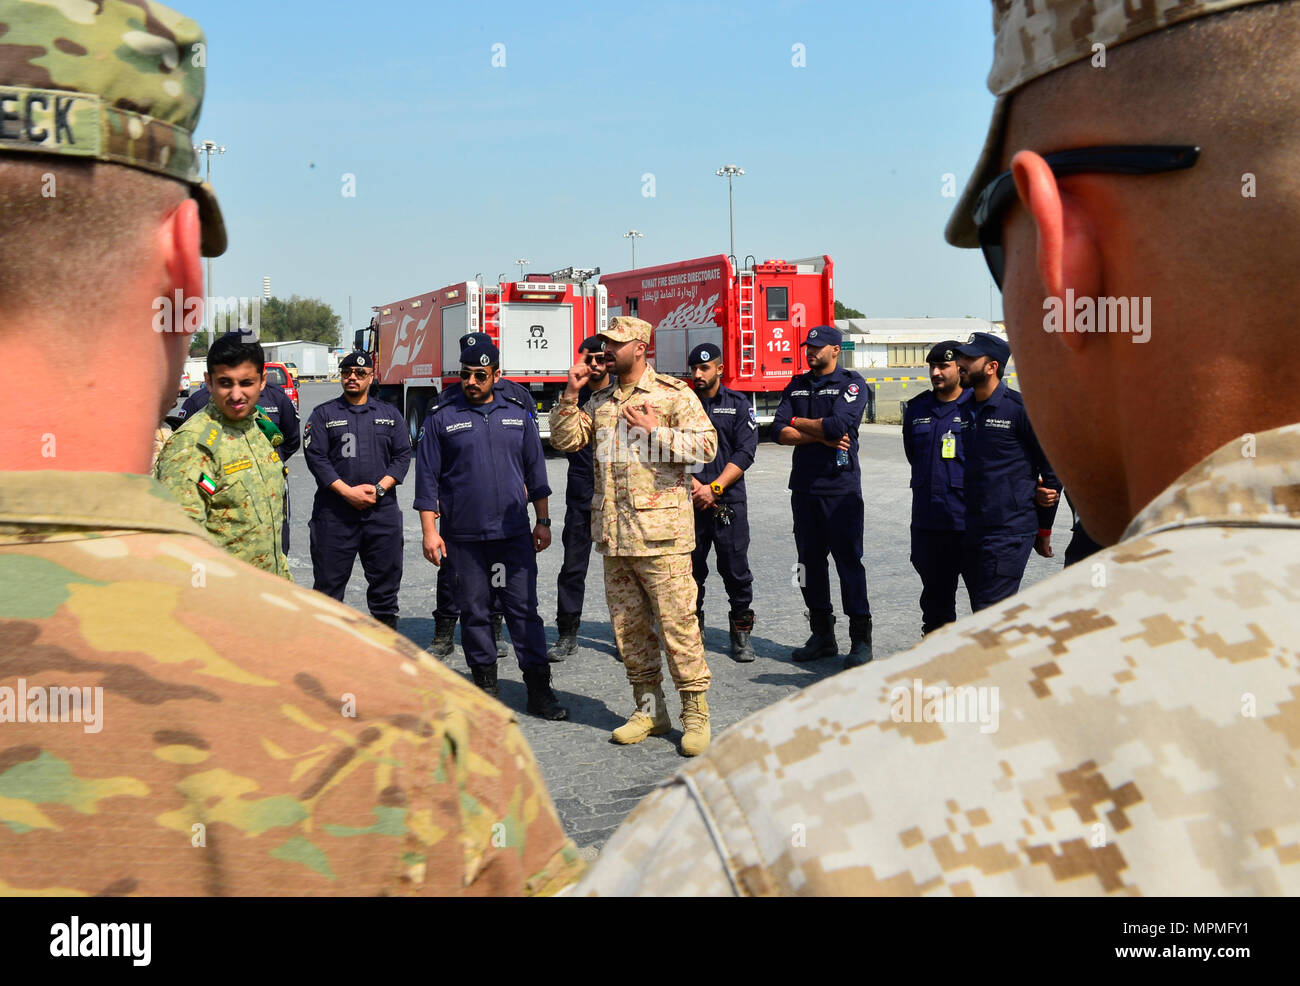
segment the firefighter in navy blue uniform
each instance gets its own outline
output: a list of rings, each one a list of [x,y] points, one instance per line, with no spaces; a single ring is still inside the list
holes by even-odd
[[[755,656],[749,639],[754,624],[752,576],[747,557],[750,539],[744,471],[753,464],[758,438],[758,427],[752,403],[743,394],[720,385],[723,366],[720,348],[703,343],[692,350],[688,359],[695,391],[717,433],[718,448],[716,457],[692,477],[691,490],[695,524],[695,546],[692,556],[693,574],[697,584],[697,615],[702,635],[704,630],[703,608],[710,547],[716,547],[716,561],[730,604],[729,621],[732,660],[751,663]]]
[[[406,422],[394,406],[368,394],[374,373],[367,354],[353,351],[340,361],[343,395],[315,407],[307,423],[304,444],[306,463],[318,485],[309,526],[314,589],[342,602],[358,552],[368,585],[367,604],[372,617],[395,629],[399,610],[398,596],[403,570],[403,544],[402,517],[394,489],[407,475],[412,451]]]
[[[497,696],[497,655],[490,626],[490,607],[495,588],[499,589],[505,617],[527,690],[527,712],[553,721],[568,717],[551,688],[551,670],[545,654],[545,630],[538,612],[536,554],[550,545],[551,539],[545,459],[538,429],[525,411],[493,388],[500,378],[499,353],[492,342],[473,339],[461,350],[461,391],[454,399],[436,406],[424,420],[417,457],[415,509],[420,510],[424,557],[438,566],[455,557],[457,605],[461,614],[463,647],[475,683],[489,695]],[[530,532],[526,507],[531,500],[538,521]]]
[[[576,653],[578,632],[585,595],[585,586],[592,546],[591,533],[591,506],[594,494],[594,473],[592,444],[588,443],[576,452],[565,453],[568,463],[565,497],[565,515],[562,533],[563,561],[557,581],[557,642],[547,653],[548,661],[559,662]],[[591,369],[591,375],[578,396],[578,406],[583,408],[593,392],[603,388],[608,380],[607,357],[603,350],[603,338],[593,335],[579,345],[579,356]]]
[[[299,450],[301,442],[299,415],[292,401],[279,386],[268,381],[259,397],[258,404],[280,431],[284,439],[283,443],[275,448],[281,462],[285,462]],[[175,416],[178,421],[182,422],[195,412],[207,406],[212,395],[205,381],[184,403]],[[287,554],[290,546],[290,509],[288,487],[286,483],[282,540],[283,551]]]
[[[456,590],[456,571],[454,562],[448,561],[439,567],[436,579],[435,608],[433,615],[435,619],[435,636],[426,651],[444,661],[453,651],[453,634],[460,615]],[[524,409],[536,427],[536,405],[527,387],[502,377],[493,388],[503,399]],[[503,612],[501,603],[494,593],[491,609],[491,623],[493,636],[499,657],[506,657],[507,649],[502,639]],[[462,351],[468,346],[491,344],[491,337],[485,333],[469,333],[461,336],[458,342]],[[444,389],[438,398],[437,405],[453,402],[462,391],[461,383],[453,383]]]
[[[973,611],[979,611],[1017,593],[1031,549],[1046,557],[1053,557],[1050,539],[1061,487],[1034,434],[1019,393],[1009,389],[1002,377],[1010,352],[1007,342],[990,333],[977,332],[956,351],[963,385],[971,390],[971,401],[962,408],[966,446],[965,487],[967,505],[962,570]],[[1039,486],[1049,492],[1046,496],[1039,494]]]
[[[961,388],[959,368],[955,361],[959,342],[951,340],[937,343],[927,355],[932,390],[907,402],[902,431],[904,450],[911,467],[912,512],[911,527],[911,562],[923,584],[920,599],[923,635],[956,620],[956,592],[961,566],[965,521],[965,493],[964,484],[965,452],[961,410],[970,400],[970,391]]]
[[[838,367],[842,334],[832,326],[811,328],[803,345],[810,371],[795,377],[785,389],[772,425],[772,438],[779,444],[794,445],[790,482],[795,542],[812,633],[803,647],[795,649],[792,656],[799,663],[837,655],[827,556],[833,556],[841,586],[842,603],[850,622],[850,650],[843,667],[857,667],[872,660],[872,625],[862,556],[864,515],[857,432],[869,395],[865,379],[854,371]]]

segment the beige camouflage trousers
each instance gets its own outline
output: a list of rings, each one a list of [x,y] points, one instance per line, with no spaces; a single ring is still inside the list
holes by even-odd
[[[660,636],[671,676],[678,691],[701,692],[708,690],[711,678],[695,613],[697,586],[693,578],[690,553],[638,557],[604,556],[604,573],[606,596],[618,649],[624,663],[629,682],[658,685],[662,679]],[[662,634],[656,635],[656,622]]]

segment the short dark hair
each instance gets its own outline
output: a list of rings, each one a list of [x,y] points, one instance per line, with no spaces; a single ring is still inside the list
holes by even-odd
[[[209,349],[206,359],[207,370],[210,375],[217,366],[235,367],[251,361],[261,374],[265,369],[265,359],[264,350],[256,339],[247,342],[241,333],[229,333],[218,338]]]

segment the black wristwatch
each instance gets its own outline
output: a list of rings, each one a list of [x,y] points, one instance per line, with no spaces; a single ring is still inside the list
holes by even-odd
[[[538,525],[543,526],[548,528],[551,527],[551,519],[548,517],[544,518],[538,518],[536,522]]]
[[[377,500],[381,499],[385,496],[388,491],[381,485],[377,483],[376,486],[376,494]]]

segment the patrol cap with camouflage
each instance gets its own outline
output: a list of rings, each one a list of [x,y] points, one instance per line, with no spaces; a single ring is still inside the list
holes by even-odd
[[[205,38],[197,23],[152,0],[0,0],[0,153],[31,153],[95,160],[139,169],[188,183],[200,209],[203,256],[218,256],[225,251],[228,237],[213,189],[199,178],[193,135],[204,93]]]
[[[639,318],[628,316],[616,316],[610,320],[607,330],[599,335],[602,339],[615,342],[638,341],[649,344],[651,340],[652,326],[646,321]]]
[[[980,246],[972,212],[981,191],[999,173],[1003,141],[1011,94],[1027,83],[1094,54],[1094,45],[1103,44],[1107,50],[1164,28],[1212,14],[1269,0],[1060,0],[993,0],[994,62],[986,83],[997,98],[985,143],[971,177],[945,229],[945,238],[954,246],[974,248]],[[1044,153],[1064,148],[1043,148]]]

